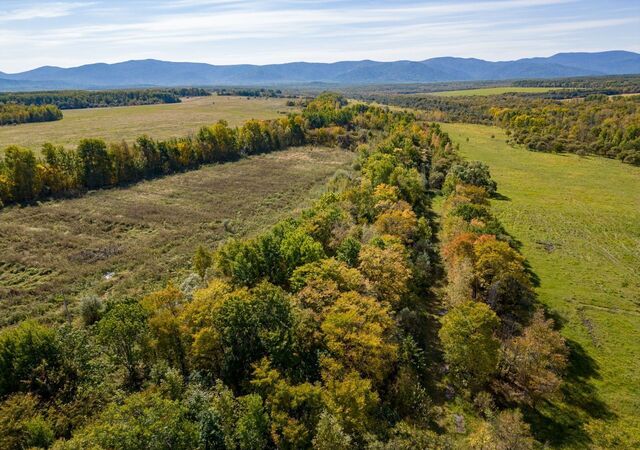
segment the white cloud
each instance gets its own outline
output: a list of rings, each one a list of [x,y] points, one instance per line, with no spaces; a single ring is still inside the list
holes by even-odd
[[[172,60],[193,60],[217,64],[282,62],[294,60],[330,61],[340,59],[422,59],[441,55],[473,56],[496,60],[533,55],[540,52],[584,50],[609,44],[616,48],[639,49],[640,39],[619,31],[639,21],[638,14],[620,13],[603,7],[600,11],[579,10],[580,3],[573,0],[497,0],[445,2],[415,2],[375,3],[358,1],[350,2],[323,2],[316,0],[278,0],[270,2],[250,0],[175,0],[170,2],[132,1],[125,5],[115,0],[107,3],[96,1],[92,3],[66,2],[45,3],[42,7],[28,6],[13,9],[13,19],[1,14],[0,41],[3,53],[0,70],[21,70],[44,64],[64,65],[151,57]],[[594,28],[611,30],[604,39],[596,39],[585,34]],[[61,17],[59,21],[39,21],[37,26],[29,24],[29,19]]]
[[[71,15],[76,9],[91,5],[91,3],[77,3],[53,2],[42,5],[35,5],[0,11],[0,22],[26,21],[36,19],[55,18],[67,16]]]

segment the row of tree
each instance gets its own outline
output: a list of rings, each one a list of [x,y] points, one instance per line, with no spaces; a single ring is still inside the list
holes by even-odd
[[[62,119],[63,115],[59,108],[53,105],[48,104],[44,105],[27,105],[10,103],[6,104],[0,103],[0,126],[5,125],[12,125],[24,123],[43,122],[55,121]]]
[[[440,237],[441,253],[446,274],[445,294],[446,314],[442,317],[439,335],[448,371],[446,378],[460,396],[473,405],[480,419],[469,434],[466,443],[469,448],[531,448],[533,443],[518,411],[507,417],[496,411],[496,405],[515,405],[532,408],[559,397],[563,373],[567,365],[568,350],[563,338],[535,300],[532,282],[523,257],[491,211],[489,200],[497,188],[484,164],[462,162],[455,150],[436,155],[440,159],[448,160],[450,167],[444,180],[442,192],[445,198],[442,208]],[[506,420],[512,428],[502,442],[495,441]]]
[[[210,96],[209,91],[201,88],[168,88],[166,89],[107,90],[103,91],[62,91],[15,93],[0,93],[0,104],[16,104],[40,106],[53,105],[61,109],[71,109],[141,105],[168,103],[179,103],[181,97]]]
[[[51,196],[70,195],[94,189],[129,183],[177,172],[196,168],[203,164],[229,161],[250,155],[267,152],[305,143],[305,123],[301,115],[293,115],[269,121],[250,120],[240,127],[232,128],[223,120],[212,126],[201,128],[195,136],[158,141],[146,136],[141,136],[132,144],[125,142],[107,144],[100,139],[82,139],[75,151],[45,143],[42,149],[42,156],[38,157],[29,149],[13,146],[6,148],[0,162],[0,203],[26,202]]]

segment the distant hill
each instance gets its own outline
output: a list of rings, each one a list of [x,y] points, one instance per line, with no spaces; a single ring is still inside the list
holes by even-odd
[[[350,84],[407,83],[453,81],[501,80],[529,78],[547,78],[628,74],[640,74],[640,54],[624,51],[609,51],[597,53],[560,53],[550,57],[529,58],[512,61],[491,62],[473,58],[440,57],[419,61],[378,62],[369,60],[328,63],[313,63],[299,62],[269,65],[234,65],[220,66],[201,63],[173,62],[154,60],[139,60],[110,64],[99,63],[70,68],[47,66],[16,74],[0,73],[0,90],[22,90],[76,88],[91,89],[148,86],[183,86],[285,84],[318,82]]]

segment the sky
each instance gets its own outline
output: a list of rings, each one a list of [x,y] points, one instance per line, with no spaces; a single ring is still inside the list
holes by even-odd
[[[13,73],[47,65],[69,67],[98,62],[112,63],[134,59],[155,59],[223,64],[265,64],[298,61],[321,62],[370,59],[381,61],[404,60],[420,60],[440,56],[475,57],[493,61],[535,56],[549,56],[558,52],[620,50],[640,51],[640,0],[456,0],[452,1],[362,0],[345,1],[289,0],[267,1],[243,0],[65,0],[57,1],[0,0],[0,72]]]

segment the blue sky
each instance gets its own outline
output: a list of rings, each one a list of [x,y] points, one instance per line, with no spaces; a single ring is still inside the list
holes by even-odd
[[[342,60],[371,59],[386,61],[403,59],[420,60],[437,56],[477,57],[494,61],[533,56],[545,56],[564,51],[598,51],[614,49],[640,51],[640,0],[581,1],[559,0],[353,1],[286,0],[276,1],[232,0],[62,0],[58,1],[0,0],[0,70],[6,72],[22,71],[43,65],[72,66],[96,62],[112,62],[148,58],[228,64],[248,63],[263,64],[296,61],[328,62]]]

